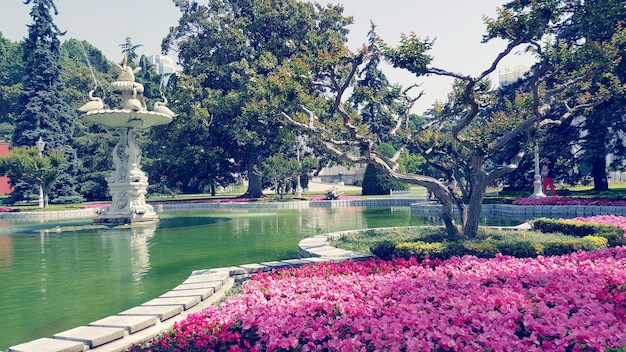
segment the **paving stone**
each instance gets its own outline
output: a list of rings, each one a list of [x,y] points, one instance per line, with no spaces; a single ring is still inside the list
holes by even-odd
[[[185,311],[192,307],[200,303],[201,299],[200,296],[190,296],[188,297],[162,297],[156,298],[144,303],[143,305],[146,306],[174,305],[178,305],[182,306]]]
[[[212,289],[214,293],[215,292],[220,289],[223,285],[222,286],[222,281],[211,281],[213,282],[208,282],[188,283],[184,283],[174,288],[173,290],[184,290],[205,289]]]
[[[85,350],[85,344],[81,342],[47,338],[41,338],[25,343],[10,347],[8,351],[11,352],[80,352]]]
[[[130,335],[136,332],[147,328],[156,324],[158,320],[156,316],[139,316],[119,315],[114,316],[110,316],[93,322],[89,324],[89,326],[112,327],[120,327],[125,329]]]
[[[306,258],[301,258],[301,259],[310,263],[321,263],[330,262],[330,260],[326,258],[318,257],[308,257]]]
[[[279,261],[274,261],[270,262],[262,262],[261,264],[272,268],[273,269],[290,267],[290,264]]]
[[[136,315],[153,316],[157,317],[161,321],[166,320],[179,314],[183,311],[183,307],[180,305],[163,305],[161,306],[138,306],[119,313],[119,315]]]
[[[200,289],[178,290],[173,290],[166,293],[158,297],[163,298],[186,297],[200,297],[201,300],[204,300],[210,296],[214,293],[214,288],[210,288],[206,289]]]
[[[246,264],[240,265],[240,267],[246,269],[247,272],[250,273],[255,273],[259,272],[268,271],[269,269],[271,269],[264,265],[258,264],[254,263],[256,264]]]
[[[300,259],[291,259],[287,260],[284,260],[281,262],[289,264],[289,266],[294,267],[298,267],[306,264],[310,264],[310,262]]]
[[[126,334],[126,330],[122,328],[101,327],[87,326],[80,326],[54,335],[54,338],[66,340],[79,341],[89,346],[89,348],[94,348],[118,339],[123,338]]]
[[[208,275],[204,276],[192,276],[187,279],[183,282],[180,284],[186,284],[207,283],[221,283],[221,284],[225,283],[230,276],[228,275],[223,276],[219,275]]]

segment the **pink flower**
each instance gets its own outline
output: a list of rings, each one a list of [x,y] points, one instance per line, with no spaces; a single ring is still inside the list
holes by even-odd
[[[244,350],[360,351],[365,350],[455,350],[472,351],[495,350],[551,351],[574,350],[599,350],[626,345],[626,247],[616,247],[592,252],[578,252],[571,255],[520,259],[503,256],[488,260],[472,257],[454,258],[435,265],[403,260],[329,263],[310,265],[255,275],[243,284],[240,294],[229,297],[220,307],[210,307],[203,313],[193,314],[174,327],[173,331],[152,342],[151,346],[169,346],[170,351],[188,346],[201,346],[206,349],[239,351]]]

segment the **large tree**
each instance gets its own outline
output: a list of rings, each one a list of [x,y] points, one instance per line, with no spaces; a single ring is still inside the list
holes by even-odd
[[[626,103],[626,93],[620,88],[604,102],[593,109],[582,112],[577,119],[572,119],[571,124],[577,125],[582,132],[579,136],[580,158],[581,162],[590,166],[594,182],[594,190],[600,191],[608,190],[607,169],[607,154],[613,154],[614,166],[620,166],[626,156],[626,115],[623,108]],[[626,44],[623,40],[616,40],[622,33],[626,17],[626,3],[621,0],[560,0],[564,4],[568,4],[571,16],[563,28],[559,29],[557,36],[558,40],[568,43],[584,42],[599,43],[616,42],[616,51],[625,52]],[[614,81],[613,85],[617,86],[626,81],[626,63],[622,59],[609,74],[596,76],[595,81],[605,81],[604,85],[611,85],[610,81]]]
[[[21,110],[19,106],[19,99],[22,89],[22,79],[24,71],[22,56],[22,46],[20,42],[13,42],[3,37],[0,32],[0,140],[10,141],[14,127],[16,118]]]
[[[52,0],[26,0],[25,5],[32,4],[30,15],[34,22],[29,26],[28,35],[24,42],[23,57],[25,72],[23,84],[23,92],[19,103],[24,109],[17,119],[12,141],[13,146],[26,147],[34,146],[36,141],[41,137],[46,143],[45,153],[54,150],[62,151],[67,162],[65,167],[61,169],[58,177],[59,181],[51,192],[52,202],[74,202],[83,199],[77,191],[77,180],[78,162],[75,150],[72,145],[72,138],[76,114],[64,100],[62,94],[64,87],[61,77],[60,50],[61,44],[59,38],[63,34],[53,22],[52,14],[58,14],[55,4]],[[20,187],[16,187],[14,194],[19,193]]]
[[[293,0],[209,0],[206,5],[187,0],[176,0],[175,4],[183,13],[178,25],[172,28],[163,45],[163,50],[177,49],[180,63],[184,70],[176,87],[181,97],[179,111],[189,111],[188,119],[175,121],[170,129],[180,128],[196,134],[188,136],[191,143],[185,147],[184,154],[196,158],[196,163],[202,163],[201,155],[208,152],[213,147],[202,145],[205,140],[222,139],[221,164],[237,170],[248,177],[249,185],[245,197],[262,197],[262,185],[263,161],[280,151],[292,133],[276,118],[277,112],[269,110],[263,100],[256,99],[269,75],[283,63],[308,51],[324,50],[331,40],[345,41],[346,27],[352,20],[342,16],[342,7],[331,5],[326,6]]]
[[[500,8],[497,19],[486,19],[487,29],[486,41],[497,38],[506,41],[506,48],[486,65],[486,69],[475,77],[432,66],[432,58],[428,53],[434,42],[423,40],[414,34],[402,36],[400,45],[394,48],[382,43],[385,56],[394,66],[408,70],[417,76],[438,75],[454,78],[455,82],[449,103],[420,130],[412,131],[402,128],[404,120],[399,115],[389,133],[397,136],[408,145],[425,132],[440,133],[439,137],[433,139],[433,148],[447,148],[448,166],[441,164],[448,173],[444,182],[432,177],[398,172],[395,158],[389,159],[376,152],[377,139],[360,123],[362,117],[345,106],[343,102],[362,63],[367,61],[369,52],[365,49],[355,53],[348,52],[343,43],[336,43],[327,50],[291,63],[278,79],[284,85],[301,87],[286,91],[275,90],[273,95],[277,100],[284,99],[283,117],[293,124],[313,132],[314,136],[324,141],[329,151],[354,162],[367,162],[387,171],[394,179],[424,186],[441,201],[444,222],[451,238],[463,235],[471,238],[476,236],[486,187],[499,177],[515,170],[526,153],[526,148],[522,148],[504,164],[491,163],[489,159],[518,137],[539,125],[559,124],[579,112],[596,106],[604,101],[613,93],[614,82],[593,80],[600,75],[608,75],[621,58],[615,46],[621,38],[602,43],[553,41],[556,30],[570,19],[568,7],[556,1],[513,2]],[[532,51],[538,60],[531,73],[526,90],[519,91],[507,110],[490,113],[486,108],[493,104],[496,96],[490,88],[487,77],[496,70],[503,58],[519,49]],[[332,102],[331,109],[320,109],[329,106],[317,101],[311,101],[311,96],[319,96],[320,86],[325,94],[320,97]],[[452,215],[455,208],[459,211],[461,219],[460,233]],[[455,188],[460,181],[464,181],[466,192],[460,195]],[[307,92],[307,94],[289,95],[293,90]],[[463,176],[459,177],[455,171],[464,168]]]
[[[11,153],[0,157],[0,175],[4,175],[9,177],[13,180],[19,180],[31,184],[38,185],[41,190],[41,195],[43,198],[43,208],[48,207],[49,192],[52,185],[58,180],[59,172],[65,161],[62,151],[53,151],[46,155],[42,155],[36,147],[27,147],[21,148],[17,148],[12,148]]]
[[[86,41],[79,41],[75,39],[69,39],[62,44],[61,51],[62,78],[65,85],[63,92],[64,99],[75,111],[89,101],[88,94],[92,90],[91,94],[104,100],[108,106],[119,106],[120,97],[111,93],[109,84],[117,77],[111,69],[113,63],[105,58],[102,52]],[[80,185],[80,193],[88,200],[104,200],[108,198],[105,177],[109,173],[113,166],[111,151],[117,141],[115,136],[107,128],[97,125],[85,125],[79,117],[74,122],[74,132],[73,141],[80,163],[80,171],[78,175],[78,181]]]

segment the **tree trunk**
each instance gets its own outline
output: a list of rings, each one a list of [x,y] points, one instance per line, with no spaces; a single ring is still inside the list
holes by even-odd
[[[457,205],[453,194],[451,194],[449,188],[438,180],[431,177],[413,174],[405,174],[396,172],[392,170],[386,170],[392,179],[411,184],[416,184],[425,187],[429,192],[434,194],[437,199],[442,203],[442,219],[448,235],[448,240],[453,241],[457,240],[461,236],[459,229],[454,220],[453,210]]]
[[[444,223],[448,237],[447,239],[450,241],[455,241],[459,239],[461,235],[457,226],[454,220],[454,216],[453,211],[455,206],[453,202],[449,200],[442,200],[442,220]]]
[[[594,186],[593,191],[608,191],[608,182],[606,172],[606,156],[599,156],[594,158],[592,165],[592,175],[594,182]]]
[[[482,205],[488,182],[487,173],[483,170],[484,162],[484,156],[477,156],[472,158],[471,186],[471,190],[467,207],[466,217],[463,222],[463,227],[462,232],[465,237],[472,239],[478,235],[479,222],[482,211]]]
[[[249,182],[248,184],[248,188],[245,194],[240,197],[244,198],[263,198],[266,196],[263,194],[262,183],[262,174],[258,171],[258,167],[253,163],[248,164],[248,178]]]
[[[476,237],[478,233],[479,224],[482,211],[482,205],[486,188],[486,184],[484,178],[482,180],[474,183],[467,208],[467,215],[464,223],[462,232],[466,237],[471,239]]]

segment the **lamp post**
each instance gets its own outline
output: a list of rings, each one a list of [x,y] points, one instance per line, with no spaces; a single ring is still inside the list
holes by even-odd
[[[41,183],[39,186],[39,195],[38,204],[40,208],[44,208],[44,202],[43,189]],[[45,146],[45,142],[43,141],[41,137],[39,137],[38,141],[35,143],[38,150],[39,150],[40,155],[41,157]]]
[[[535,145],[534,158],[534,181],[533,186],[534,184],[534,189],[533,194],[528,198],[545,198],[546,196],[542,191],[542,182],[540,173],[540,169],[539,154],[538,145]]]
[[[305,142],[305,137],[302,135],[297,135],[296,138],[295,144],[298,166],[298,167],[302,167],[300,165],[300,153],[303,148],[304,148]],[[297,199],[302,197],[302,192],[303,190],[301,186],[301,176],[300,172],[298,172],[297,177],[296,195]]]

